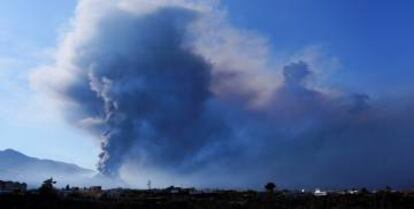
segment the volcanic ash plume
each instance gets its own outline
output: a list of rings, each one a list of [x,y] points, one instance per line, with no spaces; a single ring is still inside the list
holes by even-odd
[[[98,125],[93,123],[92,128],[105,131],[102,141],[102,147],[103,151],[99,168],[104,174],[113,174],[117,172],[125,154],[129,152],[132,147],[138,144],[154,146],[160,144],[155,150],[142,150],[154,156],[161,156],[177,163],[193,154],[207,142],[213,140],[210,135],[220,132],[222,127],[217,127],[220,122],[211,115],[207,114],[208,104],[212,99],[209,89],[211,78],[211,68],[207,62],[184,46],[184,42],[187,25],[198,15],[193,11],[181,8],[162,8],[152,13],[144,16],[135,16],[127,14],[111,14],[102,20],[103,27],[99,28],[93,43],[89,43],[82,51],[83,56],[76,61],[77,67],[85,70],[79,76],[77,81],[69,85],[65,93],[78,104],[83,114],[83,121],[99,121]],[[188,151],[178,151],[184,148]]]
[[[111,1],[81,0],[71,30],[60,45],[55,67],[37,73],[33,78],[48,84],[64,103],[66,116],[70,122],[88,130],[97,136],[102,145],[99,166],[100,172],[108,176],[123,176],[133,182],[146,182],[149,178],[163,186],[174,183],[182,183],[200,186],[220,186],[259,187],[266,181],[278,181],[283,186],[321,186],[340,187],[354,185],[379,187],[385,184],[403,187],[414,181],[414,170],[409,161],[414,155],[409,148],[414,146],[414,132],[409,125],[414,117],[412,105],[408,102],[404,105],[385,108],[380,104],[369,104],[369,96],[362,94],[333,93],[313,87],[309,79],[313,74],[309,63],[298,60],[279,69],[271,66],[270,53],[265,40],[254,34],[235,29],[225,22],[225,14],[213,6],[194,1],[130,0]]]

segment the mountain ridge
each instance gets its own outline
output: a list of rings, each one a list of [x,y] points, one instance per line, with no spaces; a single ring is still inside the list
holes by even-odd
[[[83,168],[75,164],[47,159],[42,159],[29,156],[13,149],[6,149],[0,152],[0,180],[10,180],[26,182],[33,185],[38,185],[45,179],[52,177],[63,183],[78,183],[87,182],[87,179],[91,178],[98,173],[94,170]]]

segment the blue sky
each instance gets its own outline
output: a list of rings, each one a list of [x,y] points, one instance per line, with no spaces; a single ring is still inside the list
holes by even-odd
[[[49,0],[44,0],[34,3],[23,0],[15,1],[1,1],[0,6],[0,60],[0,131],[0,149],[12,148],[32,156],[71,162],[87,167],[94,168],[96,161],[96,157],[99,151],[88,135],[68,125],[61,118],[58,111],[49,106],[42,96],[32,89],[29,82],[29,74],[35,68],[51,61],[49,57],[57,43],[61,32],[73,14],[77,2],[70,0],[59,1]]]
[[[230,21],[238,27],[255,31],[270,39],[273,49],[287,53],[292,53],[310,45],[319,45],[329,54],[339,58],[342,66],[332,79],[335,85],[357,92],[365,92],[378,96],[386,94],[396,94],[413,88],[414,64],[412,60],[414,47],[414,30],[412,26],[414,2],[409,0],[390,1],[376,0],[358,0],[342,1],[320,0],[316,1],[302,0],[225,0],[223,4],[228,11]],[[51,61],[49,57],[57,43],[61,34],[74,12],[76,0],[38,0],[32,3],[26,0],[0,1],[0,149],[13,148],[33,156],[72,162],[90,168],[94,166],[99,149],[89,135],[65,123],[57,111],[45,103],[42,97],[30,87],[28,80],[29,73],[35,68]]]
[[[272,40],[275,49],[293,51],[310,44],[321,44],[330,53],[339,58],[343,67],[342,71],[338,73],[336,80],[348,88],[370,92],[375,94],[379,92],[388,91],[397,84],[405,87],[410,86],[412,89],[412,79],[414,64],[411,60],[413,55],[414,45],[414,28],[410,26],[414,17],[414,2],[407,0],[396,1],[384,0],[375,1],[371,0],[360,1],[356,0],[346,1],[338,1],[320,0],[316,1],[296,0],[280,0],[276,1],[270,0],[252,1],[226,0],[234,23],[243,27],[258,31],[266,35]]]

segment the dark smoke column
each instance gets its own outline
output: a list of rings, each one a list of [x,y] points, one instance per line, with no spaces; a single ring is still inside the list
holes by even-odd
[[[77,80],[71,83],[66,90],[66,96],[77,104],[77,114],[73,117],[77,120],[93,119],[97,122],[88,128],[101,136],[103,152],[100,156],[99,171],[108,176],[116,176],[122,163],[127,155],[144,156],[148,162],[173,166],[180,166],[188,156],[197,151],[207,141],[209,136],[204,135],[202,129],[209,129],[211,120],[205,112],[205,105],[210,96],[209,88],[210,78],[210,66],[201,58],[185,47],[185,42],[187,31],[187,26],[197,15],[191,11],[175,8],[165,8],[144,16],[137,16],[124,13],[113,13],[102,20],[92,40],[79,49],[79,56],[76,61],[77,67],[82,70]],[[186,151],[180,150],[184,146]]]

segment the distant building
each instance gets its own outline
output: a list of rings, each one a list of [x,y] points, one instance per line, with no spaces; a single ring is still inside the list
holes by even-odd
[[[121,197],[123,190],[120,188],[116,189],[111,189],[106,191],[105,194],[107,197],[113,199],[117,199],[121,198]]]
[[[196,191],[196,189],[194,188],[184,188],[171,186],[163,190],[166,191],[167,193],[174,194],[189,194]]]
[[[104,193],[104,191],[101,186],[94,186],[87,188],[71,187],[67,186],[67,187],[59,191],[62,196],[65,197],[74,196],[78,197],[97,198],[101,198]]]
[[[88,189],[88,190],[92,192],[102,192],[102,187],[100,186],[93,186]]]
[[[94,198],[99,198],[103,195],[104,191],[103,191],[101,186],[93,186],[89,188],[88,188],[85,190],[83,190],[83,194],[86,196]]]
[[[10,181],[0,181],[0,194],[9,193],[21,193],[26,191],[27,189],[27,184],[23,183],[14,182]]]
[[[317,196],[327,196],[327,192],[325,191],[319,190],[321,189],[316,188],[314,192],[314,195]]]
[[[350,189],[352,190],[348,190],[347,193],[350,194],[358,194],[361,192],[359,190],[355,189]]]

